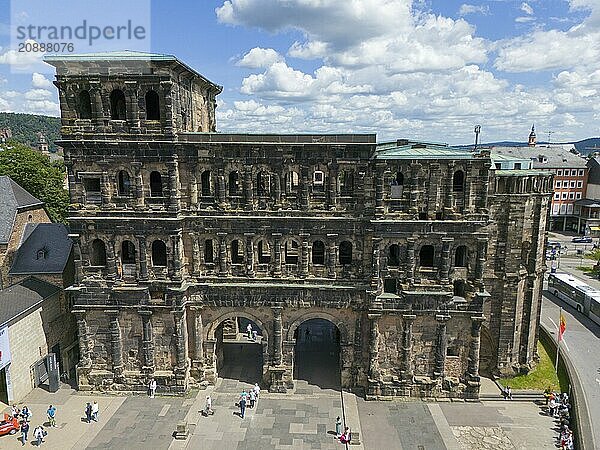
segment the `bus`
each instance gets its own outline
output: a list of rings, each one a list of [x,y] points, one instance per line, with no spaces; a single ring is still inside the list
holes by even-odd
[[[596,323],[600,325],[600,290],[593,288],[570,274],[564,273],[550,273],[548,280],[548,290],[556,297],[560,299],[588,317]]]

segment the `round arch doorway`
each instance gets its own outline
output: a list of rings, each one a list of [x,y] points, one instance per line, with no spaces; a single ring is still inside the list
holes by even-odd
[[[254,321],[245,317],[238,316],[228,318],[222,321],[215,330],[216,346],[216,364],[217,376],[224,379],[240,381],[246,383],[261,383],[263,376],[263,357],[265,338],[261,329]]]
[[[296,392],[302,389],[302,384],[314,385],[324,389],[341,389],[340,372],[340,331],[333,323],[326,319],[314,318],[301,323],[294,332],[295,343],[294,348],[294,378],[296,382]]]

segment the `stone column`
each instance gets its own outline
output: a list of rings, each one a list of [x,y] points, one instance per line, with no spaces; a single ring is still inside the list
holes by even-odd
[[[180,205],[179,174],[178,159],[177,155],[173,155],[173,161],[168,161],[166,164],[168,169],[169,183],[169,205],[168,209],[172,212],[176,212],[180,210]]]
[[[191,368],[191,375],[196,378],[197,381],[202,381],[204,373],[204,353],[203,336],[204,332],[202,319],[201,315],[202,307],[201,305],[193,305],[189,307],[193,317],[193,328],[192,330],[193,342]]]
[[[140,132],[140,113],[139,109],[138,100],[140,98],[139,87],[138,82],[134,80],[125,81],[125,90],[124,90],[126,98],[126,117],[128,125],[131,127],[133,132],[138,133]]]
[[[87,323],[86,312],[85,310],[72,310],[72,312],[75,316],[77,321],[78,333],[79,346],[80,352],[80,361],[78,365],[83,368],[92,368],[92,363],[90,351],[89,332]]]
[[[91,81],[90,84],[90,89],[89,91],[91,102],[92,123],[96,126],[104,126],[104,120],[105,118],[99,81]]]
[[[412,382],[413,376],[413,371],[412,336],[412,328],[416,315],[406,314],[401,317],[403,317],[403,321],[402,350],[402,361],[401,372],[403,381],[407,381]]]
[[[74,284],[79,285],[83,278],[82,256],[81,252],[80,239],[80,234],[68,234],[69,238],[73,241],[74,263]],[[109,242],[108,244],[109,246],[113,243]]]
[[[110,323],[111,354],[113,363],[113,371],[115,380],[123,378],[123,350],[122,339],[119,321],[119,310],[105,310],[104,313],[109,317]]]
[[[302,166],[300,172],[300,184],[299,188],[300,198],[300,209],[304,210],[308,209],[309,203],[309,187],[308,172],[308,168]]]
[[[254,248],[253,241],[254,233],[245,233],[246,241],[246,275],[251,278],[255,277],[254,264]]]
[[[481,328],[484,317],[480,316],[471,317],[472,322],[471,329],[471,337],[469,349],[468,370],[468,377],[473,381],[479,381],[479,368],[480,350]]]
[[[144,200],[144,189],[141,168],[143,163],[139,162],[132,162],[131,164],[134,173],[133,187],[135,198],[135,208],[138,209],[145,207]]]
[[[197,169],[194,165],[190,170],[190,180],[189,185],[190,195],[189,193],[190,199],[190,205],[189,209],[196,210],[198,207],[198,190],[197,175]]]
[[[273,365],[278,366],[282,364],[282,336],[283,332],[282,323],[282,307],[273,307],[272,310],[274,315],[273,324],[274,333],[273,334]]]
[[[454,167],[454,163],[449,162],[447,166],[447,177],[444,207],[448,212],[452,212],[453,204],[453,183]]]
[[[311,235],[307,233],[300,233],[299,237],[300,236],[302,240],[300,272],[300,278],[306,278],[309,274],[309,248],[308,237]]]
[[[224,277],[228,275],[227,254],[226,237],[226,233],[217,233],[219,240],[219,248],[218,259],[219,275]]]
[[[188,233],[192,243],[192,253],[193,251],[192,259],[193,263],[192,266],[193,274],[196,275],[200,274],[201,270],[202,253],[203,251],[199,243],[199,237],[194,233]]]
[[[373,381],[379,381],[379,363],[378,359],[379,347],[379,326],[378,321],[381,314],[367,314],[370,322],[369,354],[369,379]]]
[[[139,311],[142,321],[142,371],[148,375],[150,375],[155,371],[154,356],[154,341],[152,321],[151,320],[152,312],[148,310]]]
[[[274,262],[273,277],[281,277],[282,273],[281,247],[281,241],[282,233],[273,233],[272,236],[274,240]]]
[[[464,175],[464,213],[468,214],[472,212],[472,206],[471,185],[472,180],[471,176],[472,168],[472,163],[468,162],[466,168]]]
[[[244,172],[244,185],[243,183],[246,209],[252,209],[253,205],[253,189],[252,170],[248,166]]]
[[[176,369],[185,371],[188,367],[187,348],[187,339],[186,332],[187,328],[186,323],[186,313],[185,309],[172,312],[174,320],[175,330],[176,361]]]
[[[139,253],[140,280],[148,280],[148,271],[147,252],[146,239],[144,235],[137,235],[136,237],[138,241]]]
[[[174,273],[173,275],[175,280],[182,280],[182,261],[183,257],[182,252],[181,235],[177,234],[178,235],[172,235],[171,237],[173,253],[173,269]]]
[[[481,283],[483,282],[483,278],[487,253],[487,238],[477,238],[477,257],[475,274],[475,278]]]
[[[328,246],[327,263],[327,270],[329,278],[336,278],[336,271],[337,249],[335,241],[337,234],[329,234],[327,235],[329,242]]]
[[[101,203],[103,208],[108,208],[112,200],[111,192],[110,181],[107,170],[103,167],[101,179]]]
[[[332,163],[329,170],[329,196],[328,194],[329,200],[329,206],[331,209],[335,209],[337,205],[338,201],[338,188],[337,183],[338,171],[338,167],[337,163]]]
[[[217,180],[216,188],[217,200],[219,204],[223,204],[225,202],[226,198],[226,194],[225,179],[224,170],[222,169],[218,169]]]
[[[448,276],[449,278],[450,262],[450,245],[453,241],[453,238],[442,238],[442,252],[440,276],[442,283],[448,283],[449,281]]]
[[[281,204],[281,196],[282,192],[281,183],[281,178],[279,173],[274,173],[272,174],[271,174],[273,181],[273,194],[275,205],[276,206],[280,206]]]
[[[106,251],[107,273],[107,278],[111,280],[115,280],[117,270],[115,254],[114,245],[115,244],[111,241],[106,242]]]
[[[416,261],[415,254],[415,242],[414,238],[407,238],[407,260],[408,258],[407,265],[407,280],[410,285],[414,284],[415,278]]]
[[[372,240],[373,245],[372,254],[372,270],[370,282],[370,286],[372,290],[379,292],[381,283],[381,279],[380,272],[381,268],[380,255],[380,248],[381,238],[375,236]]]
[[[447,322],[451,316],[443,315],[436,315],[437,325],[437,337],[435,357],[434,376],[439,378],[445,376],[445,363],[447,351]]]

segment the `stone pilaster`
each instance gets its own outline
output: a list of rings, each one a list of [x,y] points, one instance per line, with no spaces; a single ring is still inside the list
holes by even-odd
[[[367,314],[370,322],[369,352],[369,379],[375,381],[379,381],[379,358],[378,360],[379,352],[379,319],[382,314]]]
[[[301,252],[300,257],[301,255],[300,274],[300,278],[304,278],[308,277],[309,271],[309,246],[308,237],[311,235],[307,233],[300,233],[300,238],[302,239],[301,248]]]
[[[101,92],[100,85],[99,81],[91,81],[90,84],[90,90],[89,90],[91,102],[92,123],[96,126],[103,127],[106,118],[105,116]]]
[[[415,242],[414,238],[407,238],[407,269],[406,271],[407,281],[409,285],[413,285],[415,280],[416,259],[415,256]]]
[[[190,169],[189,193],[189,209],[194,210],[198,209],[198,190],[197,173],[197,169],[195,166]]]
[[[337,249],[335,241],[337,237],[337,234],[328,234],[327,236],[329,241],[326,264],[327,266],[327,276],[330,278],[336,278],[336,273]]]
[[[203,340],[204,330],[201,312],[202,312],[202,305],[195,305],[190,307],[190,311],[193,316],[193,328],[192,333],[194,346],[193,347],[191,369],[192,367],[192,375],[199,381],[203,379],[204,357],[204,349]]]
[[[436,315],[437,324],[436,337],[435,365],[434,368],[434,376],[440,378],[445,376],[445,365],[447,350],[447,345],[448,341],[447,336],[447,322],[451,316],[445,315]]]
[[[272,236],[274,240],[274,262],[273,277],[281,277],[282,273],[281,247],[281,243],[282,233],[273,233]]]
[[[384,204],[383,200],[384,196],[384,166],[376,165],[375,176],[376,177],[375,184],[375,210],[376,216],[381,216],[384,212]]]
[[[218,171],[217,178],[217,185],[216,183],[217,190],[216,195],[217,193],[217,200],[220,205],[222,205],[226,200],[226,190],[225,177],[223,169],[219,169]]]
[[[168,161],[166,164],[168,169],[169,185],[169,205],[168,209],[172,212],[176,212],[180,210],[180,200],[179,177],[179,167],[177,155],[173,155],[173,161]]]
[[[217,233],[219,240],[219,248],[218,259],[219,275],[224,277],[228,275],[227,252],[226,237],[226,233]]]
[[[139,255],[140,280],[148,280],[148,264],[146,239],[144,235],[137,235],[136,237],[138,241]]]
[[[177,369],[183,371],[187,370],[188,365],[187,350],[187,342],[186,309],[172,311],[173,316],[175,332],[176,362]]]
[[[373,245],[372,254],[372,269],[370,281],[370,286],[372,290],[379,293],[381,285],[381,277],[380,270],[381,272],[380,250],[381,238],[377,237],[372,240]]]
[[[483,316],[474,316],[470,318],[472,322],[471,327],[471,338],[469,347],[468,368],[467,375],[471,381],[479,381],[479,369],[480,351],[481,329],[484,318]]]
[[[440,277],[442,283],[448,283],[449,281],[448,276],[449,278],[450,262],[450,246],[453,241],[453,238],[442,238],[442,247],[441,264]]]
[[[68,234],[69,238],[73,241],[74,265],[74,284],[78,286],[81,282],[83,277],[82,258],[80,242],[80,234]],[[109,245],[113,244],[110,241],[108,244]]]
[[[252,209],[254,196],[253,193],[253,188],[252,171],[250,167],[246,167],[246,169],[244,172],[244,183],[243,185],[244,189],[244,193],[245,203],[246,209]]]
[[[105,243],[106,249],[107,274],[107,278],[113,281],[116,277],[117,268],[115,255],[114,244],[111,240]]]
[[[113,370],[115,381],[123,381],[123,349],[122,338],[119,320],[119,310],[104,310],[105,314],[109,317],[110,325],[111,354],[113,365]]]
[[[335,209],[337,205],[338,201],[338,187],[337,183],[338,175],[338,167],[337,163],[332,163],[329,169],[329,185],[328,192],[329,206],[331,209]]]
[[[199,275],[201,271],[201,263],[203,255],[203,246],[200,246],[199,242],[199,238],[196,233],[189,233],[189,237],[192,243],[192,253],[193,251],[192,260],[192,270],[194,275]]]
[[[303,210],[307,210],[309,205],[309,187],[308,172],[308,168],[302,166],[301,168],[299,192],[300,194],[300,208]]]
[[[406,382],[412,382],[413,378],[413,344],[412,340],[413,334],[412,330],[414,321],[416,317],[415,315],[407,314],[402,316],[403,320],[402,349],[402,361],[401,370],[402,380]]]
[[[254,242],[253,244],[254,233],[245,233],[246,241],[246,249],[245,247],[246,253],[246,275],[251,278],[255,277],[254,264]]]
[[[477,259],[476,264],[475,277],[480,284],[483,283],[483,277],[485,268],[485,264],[487,255],[487,238],[477,238]]]
[[[79,346],[80,354],[80,360],[78,366],[84,368],[90,368],[91,370],[92,364],[90,346],[89,331],[87,323],[87,315],[85,310],[72,310],[72,312],[75,316],[77,321],[78,333]]]
[[[272,309],[274,317],[273,322],[273,365],[278,366],[282,364],[282,336],[283,332],[282,321],[282,307],[273,307]]]
[[[101,178],[101,204],[102,202],[101,208],[105,208],[109,207],[112,199],[111,196],[110,180],[108,174],[105,163],[103,168]]]
[[[272,174],[271,174],[273,181],[273,196],[275,204],[276,208],[277,207],[281,206],[281,197],[282,191],[281,182],[281,178],[279,173],[274,173]]]
[[[149,376],[153,374],[155,369],[154,356],[154,337],[151,316],[152,318],[152,311],[146,310],[142,310],[138,312],[141,317],[142,323],[142,371]]]
[[[447,166],[446,185],[445,199],[444,206],[445,212],[452,213],[453,207],[453,186],[454,166],[454,162],[449,162]]]
[[[145,204],[144,195],[144,188],[141,169],[143,163],[135,161],[131,163],[133,170],[133,175],[134,179],[133,181],[135,200],[135,208],[140,209],[144,208]]]
[[[182,261],[183,257],[182,253],[181,234],[173,235],[172,234],[171,238],[173,253],[173,276],[175,280],[182,280]]]

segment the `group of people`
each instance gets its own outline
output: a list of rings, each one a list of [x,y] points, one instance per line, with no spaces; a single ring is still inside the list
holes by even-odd
[[[33,414],[25,404],[21,410],[14,403],[10,411],[12,416],[19,421],[21,434],[20,439],[23,446],[27,443],[30,430],[30,422]],[[48,434],[43,425],[39,425],[34,428],[32,435],[35,440],[34,443],[39,447],[44,441],[44,437]],[[51,404],[47,410],[48,427],[56,427],[56,408]]]
[[[351,439],[351,431],[349,427],[347,426],[344,427],[344,431],[342,433],[342,421],[340,416],[339,415],[336,419],[335,429],[336,437],[340,442],[341,443],[345,444],[350,443]]]
[[[98,421],[99,406],[96,400],[92,403],[88,402],[86,403],[85,412],[86,419],[87,423],[91,423],[92,420],[96,422]]]
[[[258,335],[258,331],[253,329],[252,324],[250,323],[248,323],[246,330],[248,339],[255,341],[257,340]]]
[[[245,415],[245,411],[247,407],[253,409],[255,405],[258,400],[260,393],[260,388],[257,382],[254,387],[247,390],[243,390],[240,396],[238,401],[238,405],[240,409],[240,417],[243,419]]]
[[[574,444],[573,431],[569,428],[570,422],[570,412],[571,406],[569,402],[569,395],[565,392],[561,393],[553,392],[550,387],[545,390],[544,394],[546,399],[546,403],[548,407],[548,414],[554,418],[558,422],[560,430],[558,440],[561,450],[574,450]]]

